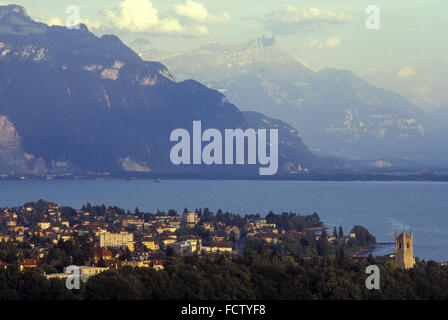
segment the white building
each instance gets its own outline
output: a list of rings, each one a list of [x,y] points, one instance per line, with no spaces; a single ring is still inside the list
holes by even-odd
[[[111,247],[118,248],[123,246],[127,246],[132,252],[133,249],[133,233],[124,232],[116,233],[111,233],[106,231],[102,231],[100,234],[100,247]]]
[[[189,254],[196,253],[198,248],[198,244],[197,240],[192,240],[188,241],[183,241],[171,244],[170,243],[170,247],[172,247],[177,254]]]
[[[187,212],[183,214],[182,219],[182,223],[188,226],[192,226],[196,225],[199,221],[199,217],[197,213],[193,212]]]
[[[108,268],[104,268],[87,266],[76,266],[76,269],[77,268],[75,273],[71,272],[71,273],[66,271],[66,268],[64,268],[64,273],[58,273],[45,275],[46,280],[47,279],[66,279],[70,276],[75,275],[79,275],[81,280],[81,281],[85,282],[89,279],[88,278],[99,274],[103,272],[108,270]]]

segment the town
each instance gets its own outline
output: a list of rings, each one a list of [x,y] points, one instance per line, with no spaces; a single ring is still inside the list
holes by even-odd
[[[191,210],[185,209],[179,214],[174,210],[151,212],[144,212],[137,208],[132,211],[113,206],[87,204],[78,209],[41,200],[20,206],[0,209],[0,288],[0,299],[27,299],[50,300],[54,299],[119,300],[137,299],[152,300],[222,299],[226,300],[313,299],[388,299],[397,297],[419,299],[448,296],[448,270],[445,263],[421,260],[413,254],[414,232],[395,233],[395,242],[387,243],[393,253],[375,257],[368,252],[380,244],[366,228],[357,224],[345,234],[342,226],[328,228],[316,213],[305,215],[291,212],[269,213],[263,218],[258,214],[242,215],[219,210],[215,213],[206,208]],[[381,273],[381,290],[370,290],[366,285],[366,268],[374,265]],[[442,277],[440,282],[431,281],[436,275]],[[430,281],[431,286],[420,286]]]
[[[360,249],[372,244],[375,240],[366,230],[358,226],[348,235],[344,235],[342,227],[328,235],[325,227],[317,214],[302,216],[290,213],[275,216],[272,212],[262,220],[259,215],[241,216],[220,211],[215,214],[205,208],[191,212],[185,209],[181,216],[174,211],[151,213],[142,213],[137,207],[133,213],[116,207],[84,205],[79,211],[69,207],[59,207],[57,203],[40,200],[36,202],[29,202],[20,207],[0,209],[0,247],[0,267],[4,268],[16,264],[21,271],[37,268],[42,268],[46,278],[66,278],[65,268],[70,265],[78,265],[84,278],[108,270],[116,270],[125,266],[147,268],[158,270],[164,269],[164,257],[172,255],[197,255],[202,256],[224,254],[234,256],[243,252],[245,247],[257,248],[261,246],[270,246],[277,249],[282,255],[299,254],[309,258],[315,255],[325,256],[337,250],[331,246],[337,243],[347,243],[347,248]],[[356,240],[358,232],[362,240]]]

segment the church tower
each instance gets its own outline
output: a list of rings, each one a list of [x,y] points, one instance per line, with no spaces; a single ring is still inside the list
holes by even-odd
[[[397,232],[395,232],[395,264],[402,269],[408,269],[413,268],[415,262],[413,254],[413,232],[411,231],[410,235],[403,231],[404,232],[397,236]]]

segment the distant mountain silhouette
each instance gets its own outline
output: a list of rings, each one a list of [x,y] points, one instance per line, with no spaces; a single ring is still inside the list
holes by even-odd
[[[316,72],[308,68],[281,48],[275,38],[262,37],[245,43],[235,44],[223,44],[216,42],[191,51],[179,54],[172,54],[157,52],[157,58],[164,63],[178,80],[195,79],[223,93],[242,110],[261,112],[269,116],[286,121],[301,132],[308,144],[313,150],[338,156],[366,159],[385,157],[400,157],[417,159],[423,155],[422,146],[427,144],[433,131],[433,122],[427,114],[399,95],[391,91],[378,88],[368,83],[347,70],[326,69]],[[150,60],[156,51],[147,47],[140,52],[143,59]]]

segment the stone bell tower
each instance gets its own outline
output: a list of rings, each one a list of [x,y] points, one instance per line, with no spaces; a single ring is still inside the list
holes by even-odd
[[[408,269],[413,268],[415,262],[413,254],[413,232],[411,231],[410,235],[403,231],[400,235],[397,236],[397,232],[395,232],[395,264],[402,269]]]

